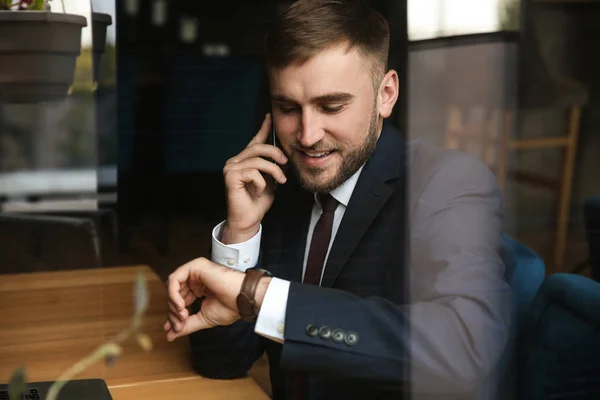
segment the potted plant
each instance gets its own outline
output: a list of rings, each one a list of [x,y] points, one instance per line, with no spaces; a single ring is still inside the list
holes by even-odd
[[[88,26],[85,16],[73,14],[52,12],[48,0],[0,0],[0,102],[13,103],[25,103],[62,100],[66,97],[73,82],[76,62],[81,50],[81,35],[83,27]]]

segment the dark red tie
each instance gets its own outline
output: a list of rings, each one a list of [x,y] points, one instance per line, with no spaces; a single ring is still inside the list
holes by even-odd
[[[304,284],[320,285],[321,278],[327,252],[331,238],[335,211],[339,203],[330,194],[320,194],[319,199],[322,209],[322,213],[314,229],[311,241],[303,282]],[[291,383],[291,400],[305,400],[307,397],[307,381],[304,373],[293,373]]]
[[[326,256],[332,234],[334,215],[338,203],[330,194],[319,194],[319,201],[323,211],[314,229],[313,233],[303,281],[305,284],[319,285],[320,283]]]

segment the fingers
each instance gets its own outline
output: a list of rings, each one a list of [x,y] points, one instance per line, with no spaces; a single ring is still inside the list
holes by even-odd
[[[166,331],[173,329],[178,331],[182,328],[186,320],[189,316],[189,312],[186,307],[195,301],[199,296],[203,295],[203,286],[194,275],[197,275],[198,269],[202,268],[203,264],[207,259],[199,258],[188,263],[180,267],[170,274],[166,284],[168,292],[168,304],[169,310],[167,320],[163,325],[163,329]]]
[[[170,302],[169,303],[169,313],[174,315],[178,320],[182,321],[189,316],[189,313],[186,307],[182,310],[178,310],[174,304]]]
[[[177,310],[181,310],[185,308],[185,302],[180,292],[183,285],[187,279],[189,272],[187,271],[180,271],[181,267],[170,275],[167,283],[168,295],[169,302],[175,306]]]
[[[201,293],[193,293],[188,282],[193,281],[194,288],[196,288],[196,292],[201,292],[201,283],[194,277],[198,275],[198,270],[202,268],[204,264],[207,260],[203,258],[199,258],[189,262],[178,268],[169,275],[167,282],[168,298],[170,303],[173,303],[177,311],[181,311],[197,297],[203,294]]]
[[[197,296],[194,292],[190,291],[189,290],[186,294],[182,294],[185,304],[186,307],[193,303],[197,298],[202,297],[199,295]],[[185,312],[187,313],[187,309],[185,309],[180,311]]]
[[[189,316],[189,312],[187,308],[182,310],[178,310],[176,306],[173,303],[169,302],[169,311],[167,317],[167,321],[163,324],[163,328],[166,332],[171,329],[178,331],[184,326],[186,320]]]
[[[253,158],[258,157],[269,158],[275,161],[280,164],[286,164],[288,160],[287,158],[281,149],[275,146],[268,144],[260,144],[258,143],[245,148],[242,152],[227,161],[226,165],[234,164]]]
[[[244,170],[241,174],[240,181],[247,184],[252,183],[255,187],[255,194],[257,197],[261,197],[265,191],[267,187],[267,183],[265,179],[258,170]]]
[[[250,142],[247,147],[249,147],[257,143],[266,143],[266,142],[271,131],[272,117],[270,113],[267,113],[259,130],[257,134],[253,138]]]
[[[225,306],[213,293],[217,287],[216,293],[220,293],[223,286],[227,286],[227,282],[223,281],[223,271],[230,273],[229,269],[202,258],[192,261],[176,270],[170,275],[167,283],[169,296],[167,320],[163,323],[163,328],[166,333],[167,340],[171,341],[180,336],[188,335],[193,332],[223,324],[230,324],[240,317],[231,305]],[[212,297],[206,297],[202,304],[201,311],[194,315],[190,315],[186,306],[198,297],[205,296],[208,292]],[[235,271],[239,276],[234,277],[243,279],[243,274]],[[213,312],[208,312],[212,317],[208,318],[206,309]],[[214,289],[210,292],[206,286],[210,286]],[[241,283],[241,279],[239,283],[233,286],[239,287]]]
[[[174,314],[169,312],[167,318],[167,323],[169,324],[169,328],[165,330],[173,330],[177,332],[180,331],[185,323],[185,321],[179,320],[177,316]]]
[[[169,342],[174,340],[179,337],[188,335],[199,330],[209,328],[214,326],[216,324],[208,322],[202,313],[198,313],[190,316],[185,321],[178,330],[172,329],[165,329],[167,332],[166,337]],[[166,326],[168,322],[164,324]]]
[[[226,181],[229,185],[234,184],[239,181],[242,181],[242,171],[247,170],[256,170],[267,174],[273,177],[278,183],[283,184],[287,181],[287,178],[282,170],[278,165],[261,158],[256,157],[233,164],[226,165],[224,169],[224,173]],[[251,175],[244,175],[249,178],[257,175],[253,174]]]

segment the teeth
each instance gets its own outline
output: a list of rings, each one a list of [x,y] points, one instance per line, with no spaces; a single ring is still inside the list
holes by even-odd
[[[326,156],[330,154],[332,152],[324,152],[322,153],[312,153],[314,154],[304,153],[307,154],[309,157],[314,158],[321,158]]]

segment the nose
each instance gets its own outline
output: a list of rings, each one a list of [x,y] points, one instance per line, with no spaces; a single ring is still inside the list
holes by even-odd
[[[309,111],[302,113],[302,118],[300,130],[298,134],[298,142],[304,147],[308,148],[319,142],[324,136],[324,130],[320,126],[317,116],[313,114]]]

